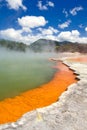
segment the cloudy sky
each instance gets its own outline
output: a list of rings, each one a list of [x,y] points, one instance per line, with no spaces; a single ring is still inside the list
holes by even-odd
[[[29,44],[41,38],[43,38],[61,41],[70,41],[74,42],[87,43],[87,0],[41,0],[0,0],[0,39],[5,39],[22,42]]]

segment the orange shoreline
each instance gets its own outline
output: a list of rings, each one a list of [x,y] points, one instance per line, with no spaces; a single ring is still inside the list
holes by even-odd
[[[54,77],[50,82],[39,87],[35,89],[31,90],[28,91],[23,93],[20,95],[13,98],[9,98],[4,100],[0,102],[0,124],[11,122],[17,121],[17,119],[18,119],[24,114],[28,112],[37,108],[41,108],[42,107],[47,106],[57,101],[59,96],[61,95],[61,93],[65,91],[70,84],[77,82],[78,81],[74,78],[76,77],[70,69],[61,62],[58,62],[56,66],[56,68],[58,68],[59,69],[54,76]]]

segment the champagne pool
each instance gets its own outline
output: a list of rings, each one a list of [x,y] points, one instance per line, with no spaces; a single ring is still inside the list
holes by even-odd
[[[22,53],[5,51],[5,50],[0,52],[0,100],[2,100],[6,98],[10,98],[20,94],[21,93],[28,90],[33,89],[45,83],[50,81],[52,78],[56,70],[56,69],[51,68],[54,66],[54,63],[48,60],[50,56],[50,54],[46,54],[32,53]]]
[[[64,92],[69,85],[77,81],[75,78],[75,76],[71,70],[61,62],[57,62],[55,67],[55,62],[48,60],[51,57],[55,57],[54,53],[50,55],[50,54],[24,53],[17,53],[13,52],[9,53],[10,52],[6,53],[3,53],[3,55],[0,55],[0,99],[3,101],[0,101],[0,124],[16,121],[24,114],[32,110],[46,106],[51,104],[57,101],[62,92]]]

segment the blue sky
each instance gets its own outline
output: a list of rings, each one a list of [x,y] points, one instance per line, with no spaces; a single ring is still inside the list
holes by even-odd
[[[75,42],[87,43],[87,0],[41,0],[0,0],[0,39],[5,39],[22,42],[29,44],[39,39],[39,38],[43,38],[61,41],[66,41],[66,40],[70,41]]]

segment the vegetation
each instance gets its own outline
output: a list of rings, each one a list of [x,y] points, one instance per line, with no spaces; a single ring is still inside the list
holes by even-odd
[[[31,50],[35,52],[54,52],[52,51],[57,52],[74,52],[87,53],[87,44],[79,43],[74,43],[66,41],[62,42],[54,41],[52,40],[40,39],[36,41],[29,45],[24,44],[24,43],[11,41],[5,40],[0,40],[0,46],[3,47],[4,47],[11,50],[26,52],[26,50],[30,49]]]
[[[31,49],[36,52],[41,51],[39,52],[44,51],[45,51],[52,52],[50,51],[63,52],[76,52],[87,53],[87,44],[79,43],[74,43],[66,41],[61,42],[50,40],[43,39],[39,39],[39,40],[35,42],[30,45],[30,49]]]
[[[26,44],[13,41],[4,40],[0,40],[0,46],[8,49],[17,51],[21,51],[25,52],[27,47],[28,47]]]
[[[55,51],[55,45],[58,43],[55,41],[43,39],[40,39],[36,41],[30,45],[30,49],[34,51],[35,52],[39,52],[37,51],[41,52],[45,52],[43,51],[48,52]]]

